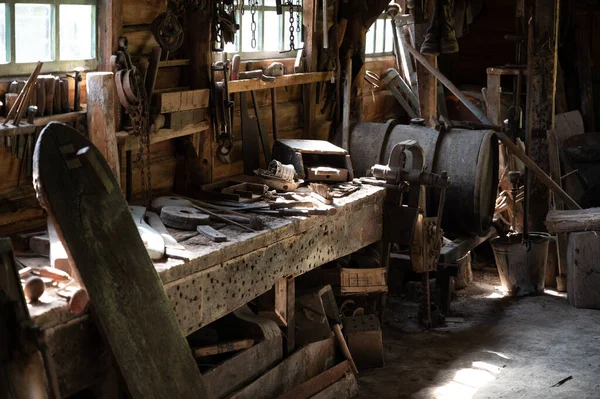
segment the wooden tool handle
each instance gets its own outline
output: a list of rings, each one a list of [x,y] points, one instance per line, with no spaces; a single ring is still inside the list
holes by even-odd
[[[359,372],[353,359],[344,337],[342,333],[340,324],[334,324],[332,329],[344,356],[349,362],[354,373],[358,374]]]

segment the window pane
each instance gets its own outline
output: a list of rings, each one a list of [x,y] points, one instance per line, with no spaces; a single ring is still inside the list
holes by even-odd
[[[384,51],[388,53],[393,51],[393,33],[391,24],[389,20],[385,18],[385,38]]]
[[[365,45],[365,54],[373,54],[374,52],[374,37],[375,25],[373,24],[366,34]]]
[[[52,60],[52,36],[51,25],[52,6],[48,4],[15,4],[16,63],[43,61],[47,61]]]
[[[277,15],[276,11],[264,11],[264,51],[277,51],[281,49],[280,45],[281,31],[281,16]]]
[[[94,14],[94,10],[92,5],[60,5],[59,13],[60,17],[60,60],[82,60],[95,58],[94,46],[95,42],[94,26],[93,22]]]
[[[6,38],[6,4],[0,4],[0,64],[7,63],[8,61],[6,55],[7,55]]]
[[[276,0],[264,0],[264,6],[266,6],[275,7],[276,5]],[[283,4],[283,1],[282,2]]]
[[[375,53],[383,53],[384,45],[384,31],[385,27],[384,26],[385,20],[383,19],[378,19],[376,22],[376,29],[375,36],[376,34],[375,49]]]

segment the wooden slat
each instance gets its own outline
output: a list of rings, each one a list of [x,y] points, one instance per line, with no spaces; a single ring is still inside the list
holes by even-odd
[[[230,81],[229,84],[229,93],[245,92],[255,90],[267,89],[286,86],[307,84],[311,83],[322,82],[330,80],[334,77],[332,72],[315,72],[313,73],[301,73],[276,77],[274,82],[267,82],[257,79],[240,80]]]
[[[179,137],[201,132],[210,128],[210,124],[205,121],[203,122],[195,123],[179,130],[171,129],[161,129],[157,132],[150,135],[150,143],[153,144]],[[132,150],[137,149],[139,145],[139,141],[138,137],[123,131],[117,132],[117,138],[119,142],[119,146],[124,150]]]
[[[307,399],[318,393],[338,381],[346,374],[351,372],[349,361],[346,360],[316,376],[296,387],[286,392],[282,395],[280,395],[278,399]]]
[[[201,357],[208,356],[225,353],[237,351],[250,348],[254,343],[254,339],[244,339],[242,340],[232,341],[228,342],[220,343],[214,345],[196,348],[192,350],[195,357]]]
[[[161,93],[157,95],[158,98],[157,103],[161,113],[167,113],[205,108],[208,108],[210,93],[208,89],[201,89],[199,90],[194,90],[171,92]]]

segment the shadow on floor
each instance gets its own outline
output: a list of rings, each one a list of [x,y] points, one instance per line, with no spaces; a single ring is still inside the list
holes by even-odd
[[[359,374],[360,398],[427,398],[450,399],[488,398],[600,398],[600,317],[600,312],[572,308],[564,297],[548,295],[522,298],[502,297],[496,274],[476,272],[474,283],[459,293],[452,305],[452,316],[460,316],[465,322],[451,323],[442,331],[423,331],[416,322],[417,304],[390,297],[383,327],[385,366],[379,369],[365,370]],[[573,379],[558,387],[550,386],[571,375]]]

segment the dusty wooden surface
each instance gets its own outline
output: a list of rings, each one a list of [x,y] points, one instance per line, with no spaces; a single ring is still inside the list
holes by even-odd
[[[364,185],[360,190],[344,198],[336,199],[334,203],[338,208],[335,216],[316,216],[308,218],[265,218],[267,230],[253,233],[245,232],[235,227],[224,227],[220,231],[228,235],[230,241],[215,243],[195,232],[186,232],[170,229],[171,234],[193,254],[193,259],[187,262],[168,258],[154,264],[172,304],[183,333],[187,335],[231,312],[269,290],[279,279],[292,275],[297,276],[377,241],[381,236],[383,189]],[[57,363],[61,391],[72,393],[90,384],[110,368],[110,358],[101,342],[95,326],[86,314],[77,316],[69,313],[64,299],[56,295],[56,288],[49,287],[36,305],[29,305],[29,311],[34,321],[40,326],[51,330],[49,345]],[[21,258],[22,262],[29,266],[47,265],[48,258]]]
[[[207,396],[197,367],[188,345],[181,333],[175,315],[134,223],[128,206],[110,169],[99,150],[73,128],[59,123],[50,123],[42,132],[36,144],[33,162],[33,178],[39,201],[47,211],[65,248],[71,264],[93,303],[95,321],[110,348],[131,398],[166,398],[176,391],[181,398],[202,398]],[[87,155],[74,158],[74,154],[80,154],[86,149]],[[160,327],[158,334],[152,331]]]

